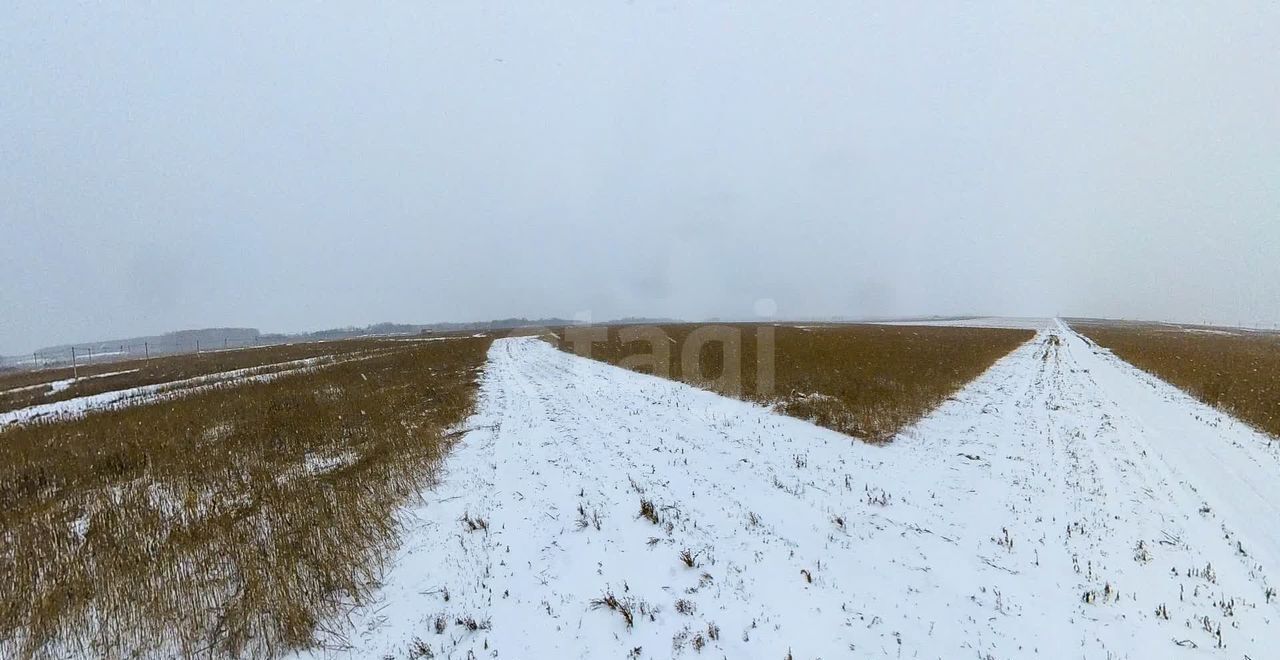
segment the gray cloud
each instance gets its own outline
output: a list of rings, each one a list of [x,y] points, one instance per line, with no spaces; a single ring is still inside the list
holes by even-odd
[[[1050,7],[1020,3],[982,7],[841,3],[745,3],[690,6],[591,2],[500,6],[437,2],[388,7],[263,4],[119,8],[23,2],[0,17],[0,353],[44,344],[208,325],[250,325],[282,331],[389,320],[423,321],[554,315],[748,316],[760,298],[773,298],[781,316],[983,313],[1022,315],[1071,314],[1223,321],[1280,321],[1280,10],[1273,3],[1144,7],[1103,3]]]

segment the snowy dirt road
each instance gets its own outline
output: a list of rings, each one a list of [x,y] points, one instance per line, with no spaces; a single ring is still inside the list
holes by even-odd
[[[326,657],[557,658],[850,658],[1023,658],[1272,657],[1280,644],[1280,606],[1272,595],[1280,553],[1280,446],[1092,346],[1055,322],[888,446],[875,447],[750,404],[569,355],[531,338],[495,341],[470,429],[447,461],[441,483],[405,515],[406,535],[375,600],[323,635]],[[653,502],[658,523],[641,516],[641,500]]]

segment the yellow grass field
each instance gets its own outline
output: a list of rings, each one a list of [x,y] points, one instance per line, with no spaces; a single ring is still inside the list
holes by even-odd
[[[729,395],[776,406],[782,412],[872,442],[886,442],[1012,350],[1035,335],[1033,331],[917,326],[859,325],[784,326],[745,324],[712,327],[688,324],[656,326],[620,326],[593,329],[561,328],[557,332],[560,349],[582,353],[598,360],[676,379]],[[716,341],[717,337],[734,339],[728,342]],[[601,341],[584,342],[593,335]]]
[[[94,413],[67,421],[11,425],[0,430],[0,615],[0,657],[54,657],[65,651],[96,657],[195,655],[257,657],[307,645],[318,624],[365,597],[398,533],[393,511],[427,484],[449,443],[447,432],[472,410],[476,381],[490,342],[488,338],[456,338],[432,342],[401,342],[358,359],[258,382],[227,385],[159,402]],[[203,367],[221,369],[241,363],[238,358]],[[281,351],[262,351],[264,358],[279,359]],[[315,350],[301,347],[291,357]]]

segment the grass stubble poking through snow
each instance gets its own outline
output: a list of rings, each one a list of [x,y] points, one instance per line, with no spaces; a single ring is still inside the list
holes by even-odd
[[[1249,429],[1206,419],[1205,407],[1093,347],[1056,321],[884,447],[849,441],[845,435],[701,389],[579,358],[532,338],[494,342],[468,433],[452,452],[431,500],[406,517],[404,539],[377,595],[347,618],[308,658],[816,657],[1262,657],[1277,644],[1275,587],[1269,573],[1280,557],[1280,533],[1253,521],[1278,519],[1273,454]]]
[[[671,378],[717,392],[772,406],[779,412],[871,442],[884,442],[943,402],[1001,358],[1034,336],[1034,331],[1009,329],[871,325],[794,326],[741,324],[724,326],[676,324],[659,326],[629,326],[561,328],[554,332],[559,348],[601,361]]]
[[[453,341],[405,344],[394,350],[272,380],[215,388],[182,398],[100,412],[79,419],[11,425],[0,430],[0,576],[0,657],[95,656],[264,656],[310,645],[317,626],[362,601],[376,584],[383,560],[397,538],[396,510],[433,478],[433,472],[449,443],[448,430],[469,414],[479,373],[490,339],[460,338]]]
[[[1115,323],[1092,321],[1072,321],[1074,329],[1127,362],[1178,387],[1203,402],[1232,415],[1273,436],[1280,436],[1280,333],[1224,330],[1151,324]]]
[[[248,369],[270,371],[273,365],[288,367],[290,363],[311,359],[337,359],[359,353],[403,346],[395,340],[355,339],[330,342],[318,342],[211,351],[195,354],[171,355],[81,366],[73,371],[71,366],[31,371],[16,371],[0,375],[0,412],[109,392],[178,381],[225,372]]]

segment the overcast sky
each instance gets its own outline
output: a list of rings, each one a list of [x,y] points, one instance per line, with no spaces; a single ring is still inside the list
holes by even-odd
[[[125,7],[10,1],[0,13],[0,353],[17,353],[47,344],[235,324],[282,331],[394,321],[473,320],[512,316],[750,316],[773,300],[779,317],[947,314],[1084,315],[1238,322],[1280,319],[1280,4],[1014,3],[996,8],[956,3],[591,2],[574,3],[248,3],[122,3]]]

